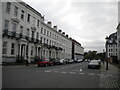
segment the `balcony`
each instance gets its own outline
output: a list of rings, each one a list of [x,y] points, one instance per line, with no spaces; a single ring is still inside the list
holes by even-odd
[[[28,42],[29,39],[29,36],[25,36],[25,38]]]
[[[59,49],[60,50],[62,51],[63,50],[60,46]]]
[[[37,39],[36,38],[35,43],[39,43],[39,39]]]
[[[35,40],[32,36],[31,41],[32,42],[33,42],[34,44]]]
[[[8,34],[8,30],[3,30],[3,36],[7,36]]]

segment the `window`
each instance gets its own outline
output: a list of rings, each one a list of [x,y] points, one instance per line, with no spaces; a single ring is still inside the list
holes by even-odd
[[[15,16],[19,15],[18,14],[18,8],[19,7],[15,6],[14,13]]]
[[[29,29],[27,29],[27,36],[29,36]]]
[[[9,21],[7,20],[5,20],[4,30],[8,30],[9,26]]]
[[[16,32],[17,26],[17,24],[13,23],[13,32]]]
[[[33,46],[31,46],[31,55],[33,55]]]
[[[21,19],[25,20],[24,19],[24,12],[25,11],[21,10]]]
[[[6,12],[9,13],[10,13],[10,11],[11,3],[9,2],[7,2],[6,8]]]
[[[42,42],[42,36],[41,38],[41,44]]]
[[[49,31],[47,31],[47,35],[49,36]]]
[[[51,39],[50,41],[50,46],[51,44]]]
[[[20,26],[20,33],[23,34],[23,26]]]
[[[37,37],[35,38],[39,39],[39,33],[37,31]]]
[[[43,34],[43,28],[41,28],[41,34]]]
[[[48,38],[47,40],[47,45],[48,43]]]
[[[2,54],[7,54],[7,42],[3,42],[3,47]]]
[[[45,37],[44,39],[44,44],[45,42]]]
[[[38,20],[37,23],[37,27],[39,27],[40,20]]]
[[[15,44],[13,42],[11,45],[11,55],[14,55],[15,53]]]
[[[44,33],[46,36],[46,29],[44,29]]]
[[[28,14],[27,21],[30,22],[30,14]]]
[[[32,38],[34,38],[34,31],[32,31]]]

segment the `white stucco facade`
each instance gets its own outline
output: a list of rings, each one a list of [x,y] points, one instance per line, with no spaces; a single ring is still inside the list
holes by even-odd
[[[2,62],[2,14],[0,14],[0,89],[2,89],[2,64],[1,66]],[[0,13],[2,13],[2,2],[0,0]]]
[[[76,42],[75,43],[75,59],[83,59],[84,57],[84,49],[81,45],[80,43]]]
[[[110,58],[114,56],[118,57],[118,49],[117,45],[118,47],[117,36],[117,31],[116,33],[112,33],[111,36],[110,34],[108,38],[107,36],[106,46],[107,58]]]
[[[120,63],[120,0],[118,3],[118,24],[117,31],[117,35],[118,47],[118,59]]]
[[[2,40],[0,46],[2,48],[0,52],[2,53],[1,56],[3,62],[16,62],[16,60],[20,61],[21,60],[28,60],[29,63],[35,60],[36,56],[38,58],[44,57],[45,58],[66,58],[71,59],[72,55],[72,40],[67,36],[69,35],[65,35],[65,33],[58,29],[57,26],[52,26],[52,24],[50,21],[46,23],[45,24],[44,18],[41,14],[31,7],[25,3],[23,2],[2,2],[2,5],[0,6],[4,7],[2,10],[2,24],[3,24],[1,28],[2,30],[0,37],[1,37],[0,40]],[[76,45],[75,48],[75,53],[78,53],[83,55],[84,53],[83,47],[79,45]]]

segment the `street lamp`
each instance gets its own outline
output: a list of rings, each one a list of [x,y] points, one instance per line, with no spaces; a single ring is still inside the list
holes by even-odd
[[[108,70],[108,47],[107,46],[109,38],[108,37],[104,38],[106,39],[106,70]]]

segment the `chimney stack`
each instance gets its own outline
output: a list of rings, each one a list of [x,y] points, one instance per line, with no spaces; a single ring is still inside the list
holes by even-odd
[[[48,26],[52,27],[52,25],[51,21],[48,21],[47,24]]]
[[[59,33],[63,32],[61,31],[63,30],[58,30]]]
[[[57,30],[57,26],[52,27],[56,30]]]
[[[42,22],[44,22],[44,16],[41,17]]]
[[[63,35],[65,35],[65,32],[62,32]]]
[[[66,36],[68,39],[68,34]]]

